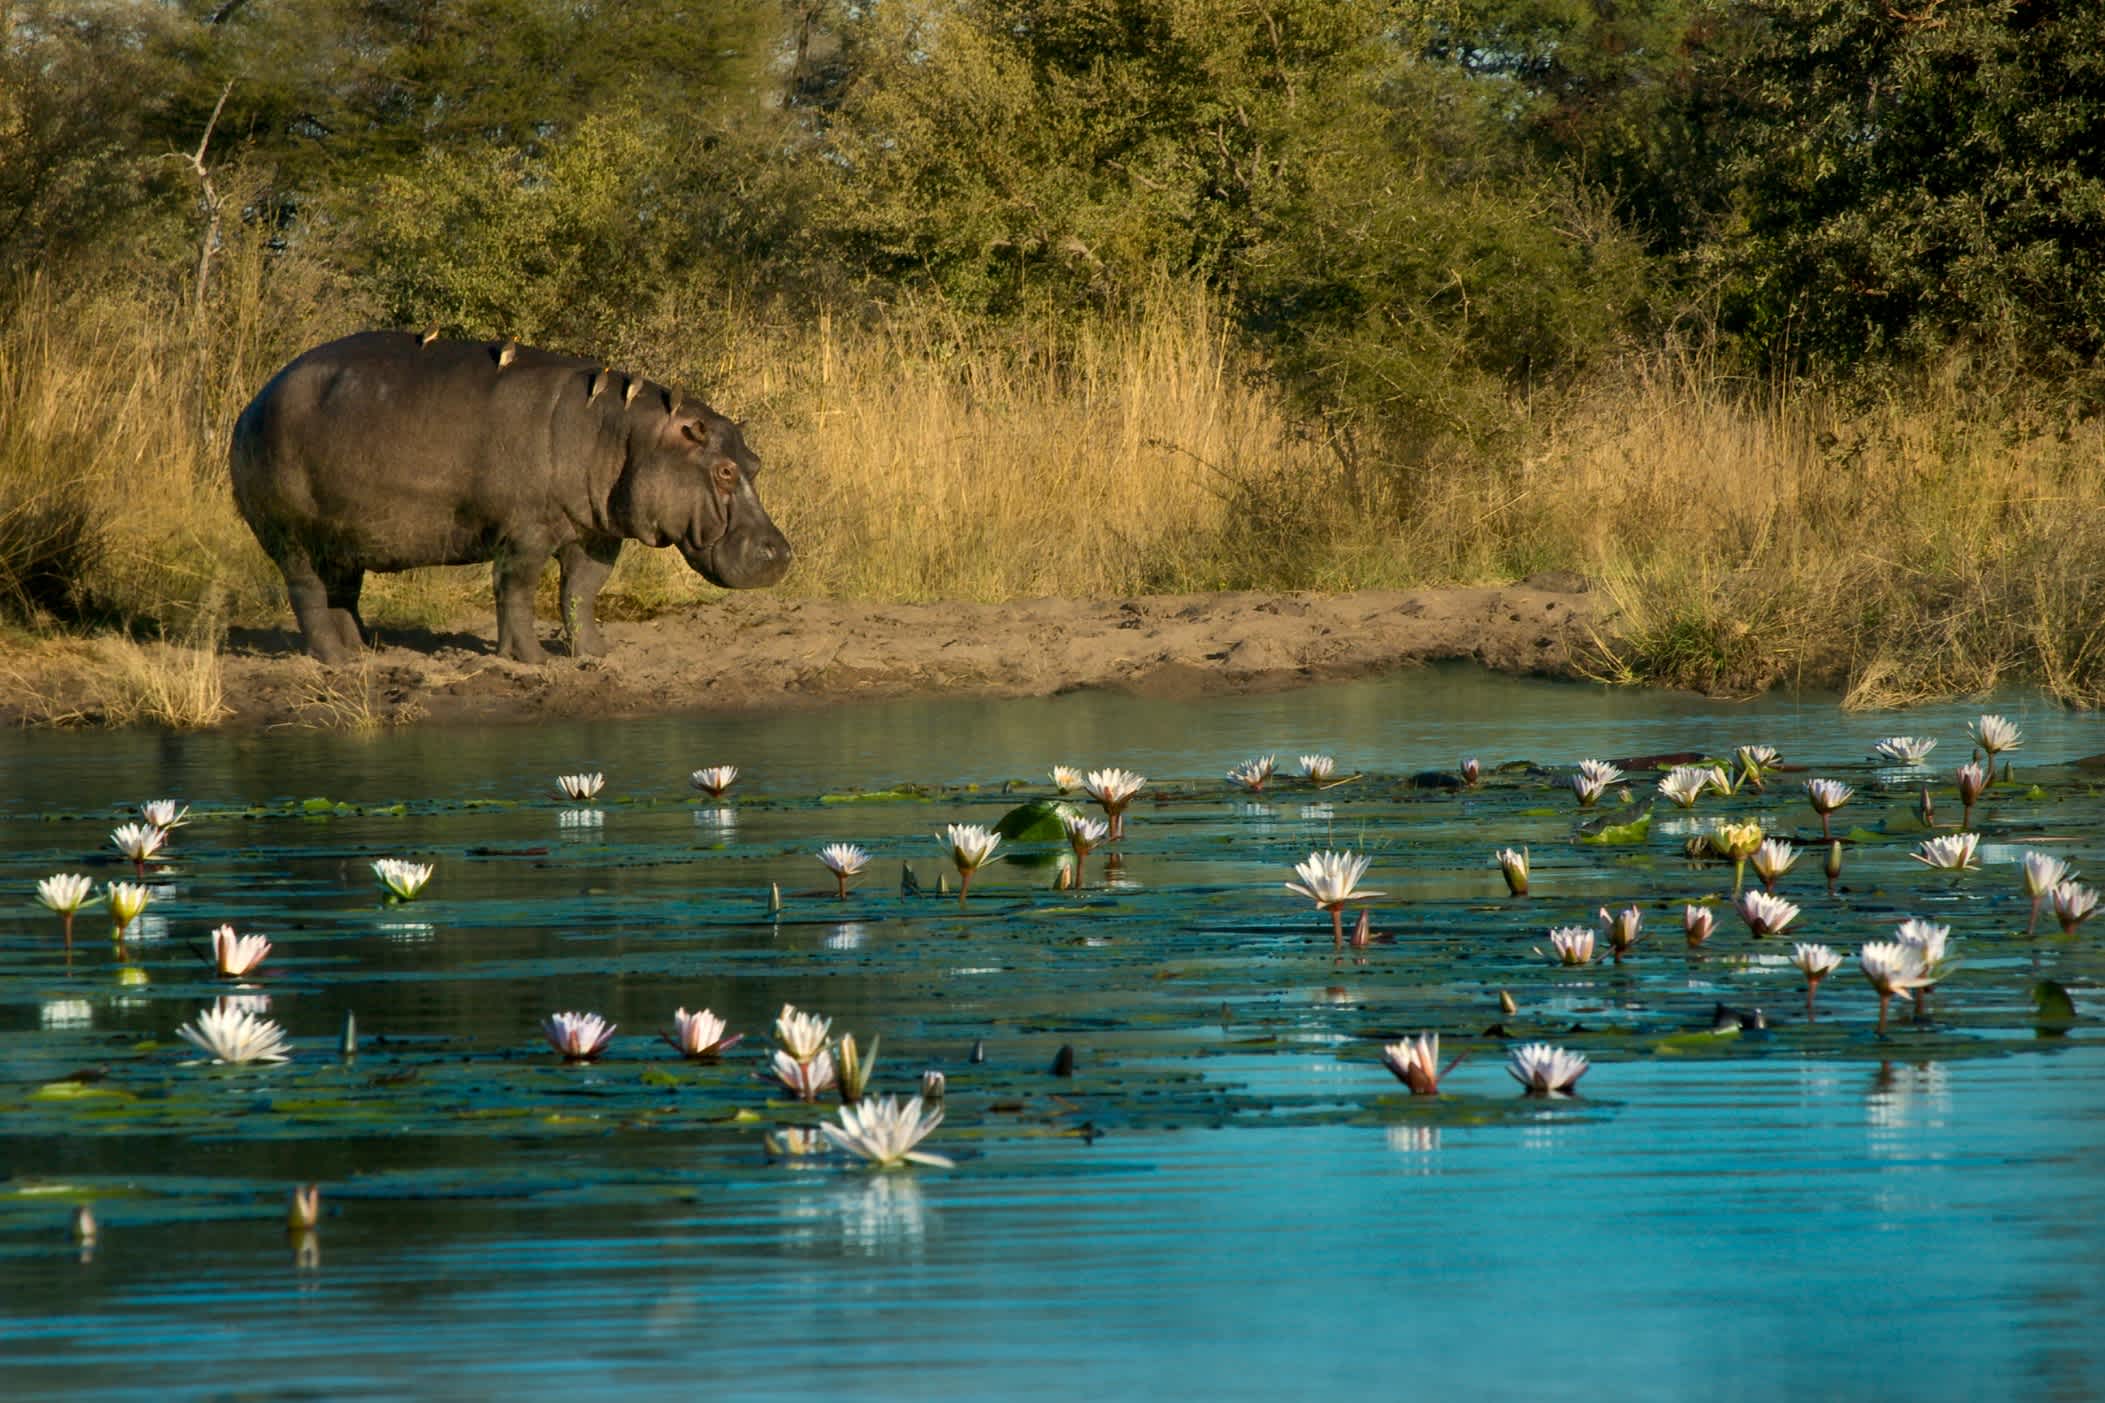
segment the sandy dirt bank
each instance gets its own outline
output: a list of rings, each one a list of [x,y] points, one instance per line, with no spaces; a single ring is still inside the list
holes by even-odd
[[[301,654],[294,630],[234,631],[224,660],[228,727],[242,728],[427,723],[515,723],[590,715],[611,717],[835,702],[932,694],[1018,697],[1095,687],[1176,696],[1255,691],[1372,674],[1432,661],[1467,658],[1504,672],[1569,675],[1588,642],[1597,601],[1575,577],[1538,577],[1512,586],[1314,594],[1233,593],[1103,600],[1043,599],[999,604],[872,604],[733,593],[647,622],[609,622],[607,655],[529,668],[493,656],[494,617],[466,618],[454,632],[380,631],[377,646],[359,665],[327,670]],[[101,722],[97,674],[76,656],[33,651],[14,660],[0,716],[19,724],[70,714],[81,725]]]

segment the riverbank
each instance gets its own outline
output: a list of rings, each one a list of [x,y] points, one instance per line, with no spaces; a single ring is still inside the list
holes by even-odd
[[[1507,587],[1147,596],[1124,599],[1034,599],[1005,604],[892,604],[786,598],[764,593],[725,595],[641,621],[607,623],[605,657],[525,667],[494,656],[494,620],[481,614],[450,630],[385,630],[359,665],[327,670],[302,654],[294,630],[234,630],[221,651],[168,650],[162,660],[117,657],[107,645],[36,645],[0,661],[0,719],[11,724],[170,724],[138,693],[157,671],[170,694],[191,712],[219,710],[219,727],[358,729],[425,723],[515,724],[583,716],[613,717],[819,704],[921,695],[1037,696],[1090,687],[1179,696],[1257,691],[1369,675],[1430,662],[1468,659],[1502,672],[1571,677],[1590,644],[1598,599],[1573,577],[1544,576]],[[210,678],[181,674],[217,668],[218,707],[209,705]]]

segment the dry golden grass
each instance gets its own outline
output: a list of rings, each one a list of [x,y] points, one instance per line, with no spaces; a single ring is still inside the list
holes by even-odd
[[[785,321],[746,307],[662,305],[635,332],[631,369],[680,379],[738,418],[769,465],[763,493],[800,552],[789,592],[871,599],[1006,598],[1234,588],[1341,588],[1510,579],[1553,567],[1589,575],[1618,606],[1594,664],[1605,676],[1735,693],[1791,682],[1842,686],[1857,705],[1893,704],[2025,678],[2085,704],[2105,698],[2105,427],[2053,421],[2013,390],[1987,400],[1962,388],[1964,366],[1873,406],[1734,380],[1696,356],[1659,353],[1609,368],[1577,390],[1521,408],[1525,449],[1511,461],[1446,460],[1351,473],[1295,415],[1200,292],[1168,286],[1132,317],[1052,332],[989,328],[910,306],[866,322]],[[280,582],[233,509],[223,461],[226,433],[247,396],[296,351],[358,323],[356,313],[251,251],[234,250],[223,275],[223,306],[202,322],[177,298],[29,287],[0,328],[0,587],[13,549],[6,524],[78,502],[91,539],[77,612],[189,634],[210,617],[244,625],[287,621]],[[492,626],[485,567],[374,578],[365,610],[375,628]],[[712,594],[671,552],[630,548],[602,600],[607,617],[644,617]],[[194,658],[145,654],[194,681]]]

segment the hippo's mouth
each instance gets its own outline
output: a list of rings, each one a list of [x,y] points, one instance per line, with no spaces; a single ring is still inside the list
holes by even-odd
[[[679,548],[690,567],[713,584],[726,589],[763,588],[779,582],[788,572],[793,554],[787,540],[777,531],[721,539],[699,550],[683,545]]]

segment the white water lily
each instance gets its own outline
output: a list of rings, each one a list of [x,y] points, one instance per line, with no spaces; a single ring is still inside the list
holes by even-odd
[[[224,924],[210,932],[212,959],[216,972],[223,977],[236,978],[249,973],[267,956],[272,946],[267,937],[255,934],[238,936],[231,924]]]
[[[1923,969],[1917,951],[1896,941],[1867,943],[1859,951],[1860,968],[1877,993],[1879,1000],[1878,1032],[1884,1034],[1890,1000],[1896,996],[1913,999],[1918,988],[1932,982]]]
[[[229,1003],[222,1003],[199,1013],[192,1023],[178,1028],[176,1034],[220,1063],[282,1062],[290,1059],[284,1030],[276,1023]]]
[[[1551,958],[1561,965],[1576,966],[1591,963],[1594,957],[1597,933],[1591,928],[1579,926],[1552,928],[1548,935],[1552,950]],[[1535,953],[1542,954],[1540,948],[1536,947]]]
[[[1612,764],[1591,759],[1581,760],[1568,780],[1580,807],[1591,807],[1598,801],[1608,786],[1621,780],[1624,773]]]
[[[1736,786],[1727,768],[1721,765],[1711,765],[1708,770],[1712,790],[1721,797],[1732,797],[1736,792]]]
[[[1935,738],[1904,736],[1894,736],[1879,740],[1873,746],[1872,757],[1900,765],[1913,766],[1922,764],[1938,743]]]
[[[580,1062],[594,1060],[602,1054],[618,1027],[595,1013],[565,1011],[552,1014],[544,1020],[542,1028],[549,1045],[567,1060]]]
[[[1763,890],[1751,890],[1742,894],[1735,902],[1735,908],[1749,928],[1750,934],[1757,938],[1779,934],[1799,916],[1801,910],[1797,905]]]
[[[1474,756],[1463,757],[1460,766],[1460,775],[1465,786],[1472,788],[1477,787],[1481,779],[1481,765],[1479,759]]]
[[[1979,835],[1974,833],[1960,833],[1923,840],[1910,855],[1915,860],[1934,869],[1958,871],[1978,868],[1976,859]]]
[[[2065,860],[2040,852],[2027,852],[2023,858],[2022,877],[2024,888],[2030,900],[2030,916],[2027,929],[2028,936],[2035,932],[2041,908],[2056,887],[2075,875]]]
[[[1760,744],[1740,745],[1736,751],[1736,761],[1741,774],[1758,789],[1762,789],[1764,776],[1778,767],[1780,760],[1779,753],[1774,747]]]
[[[1078,891],[1084,883],[1086,859],[1091,851],[1104,840],[1108,833],[1108,824],[1103,820],[1076,813],[1067,813],[1062,820],[1065,835],[1074,855],[1073,885]]]
[[[942,1123],[944,1113],[940,1106],[929,1106],[918,1095],[902,1103],[895,1097],[887,1096],[841,1107],[839,1125],[825,1123],[819,1128],[833,1145],[883,1170],[909,1163],[941,1168],[955,1167],[951,1159],[915,1148]]]
[[[1658,783],[1657,790],[1680,808],[1691,810],[1699,799],[1713,785],[1713,772],[1699,767],[1691,766],[1678,766],[1671,769]]]
[[[434,868],[429,864],[420,864],[400,859],[384,858],[374,861],[371,866],[376,878],[384,889],[394,898],[401,901],[414,900],[433,876]]]
[[[127,823],[114,830],[111,835],[111,841],[126,858],[133,862],[143,877],[145,863],[156,855],[167,840],[167,830],[143,823]]]
[[[563,796],[574,801],[585,801],[598,797],[604,786],[604,774],[599,772],[559,775],[555,783]]]
[[[1386,894],[1379,891],[1359,891],[1358,884],[1371,863],[1371,857],[1344,852],[1321,851],[1313,853],[1293,869],[1302,882],[1284,884],[1288,890],[1308,898],[1320,909],[1330,912],[1334,919],[1334,946],[1343,946],[1342,910],[1347,903],[1371,899]]]
[[[37,898],[40,903],[61,917],[65,949],[70,960],[74,919],[78,912],[94,901],[92,878],[79,874],[55,874],[38,881]]]
[[[1794,945],[1790,963],[1802,973],[1810,986],[1815,986],[1843,962],[1842,955],[1823,944],[1801,942]]]
[[[1598,911],[1598,921],[1601,937],[1607,941],[1615,962],[1620,963],[1623,957],[1641,937],[1642,913],[1639,907],[1631,906],[1612,914],[1605,906]]]
[[[1788,841],[1771,838],[1763,841],[1751,856],[1751,863],[1766,890],[1772,891],[1777,880],[1789,871],[1798,859],[1799,853]]]
[[[1083,783],[1083,790],[1103,808],[1109,825],[1109,839],[1115,841],[1123,837],[1123,814],[1133,798],[1146,783],[1145,777],[1119,768],[1108,768],[1089,772]]]
[[[2022,747],[2022,732],[2002,715],[1984,714],[1969,727],[1969,733],[1979,748],[1987,755],[1991,771],[1996,755]]]
[[[1064,795],[1081,787],[1083,781],[1082,772],[1073,767],[1064,765],[1053,765],[1049,772],[1049,777],[1057,792]]]
[[[1588,1068],[1588,1060],[1585,1056],[1543,1043],[1521,1045],[1508,1054],[1507,1069],[1529,1095],[1555,1095],[1570,1094],[1572,1088]]]
[[[2073,935],[2080,924],[2091,916],[2098,905],[2099,893],[2072,880],[2062,882],[2053,889],[2050,898],[2054,913],[2065,935]]]
[[[1708,907],[1688,904],[1684,906],[1683,921],[1685,941],[1689,949],[1699,949],[1713,934],[1715,921],[1713,913]]]
[[[140,806],[142,820],[152,827],[166,831],[182,825],[187,822],[188,806],[182,806],[171,798],[143,802]]]
[[[1249,792],[1260,792],[1276,771],[1276,755],[1267,755],[1253,758],[1227,772],[1227,779]]]
[[[938,837],[944,842],[961,878],[960,903],[964,901],[973,876],[989,859],[1001,841],[999,835],[980,825],[951,824]]]
[[[1840,781],[1816,778],[1807,780],[1804,786],[1810,805],[1821,819],[1823,838],[1831,838],[1830,816],[1845,805],[1855,792],[1852,787]]]
[[[1909,918],[1898,924],[1895,941],[1913,952],[1926,978],[1925,985],[1932,984],[1944,976],[1950,927],[1917,918]]]
[[[860,873],[868,863],[869,855],[865,849],[853,844],[835,843],[821,848],[817,857],[825,868],[835,876],[837,884],[837,897],[846,898],[848,879]]]
[[[801,1061],[786,1050],[778,1049],[773,1053],[770,1063],[770,1072],[776,1081],[800,1101],[815,1102],[836,1085],[836,1065],[831,1051],[821,1051],[811,1059]]]
[[[659,1035],[685,1058],[704,1059],[720,1056],[743,1040],[743,1034],[728,1034],[726,1021],[707,1009],[691,1013],[683,1007],[675,1011],[672,1028]]]
[[[1427,1033],[1385,1045],[1382,1051],[1382,1063],[1416,1095],[1435,1096],[1439,1095],[1439,1080],[1444,1073],[1439,1064],[1439,1037],[1437,1033]]]
[[[831,1020],[797,1010],[793,1005],[785,1003],[775,1023],[775,1037],[782,1048],[799,1062],[808,1062],[816,1058],[826,1046]]]
[[[1326,783],[1333,777],[1335,770],[1335,758],[1326,754],[1302,754],[1298,758],[1301,777],[1312,783]]]
[[[106,885],[105,898],[114,923],[116,936],[121,939],[128,928],[145,910],[151,898],[150,889],[142,883],[134,883],[113,881]]]
[[[1512,896],[1523,897],[1529,894],[1530,860],[1527,848],[1517,850],[1506,848],[1494,852],[1494,860],[1498,866]]]
[[[718,765],[698,769],[690,773],[690,785],[714,799],[720,799],[724,793],[735,781],[739,773],[738,767],[729,765]]]

